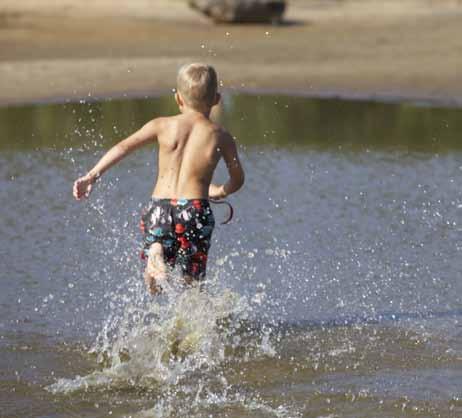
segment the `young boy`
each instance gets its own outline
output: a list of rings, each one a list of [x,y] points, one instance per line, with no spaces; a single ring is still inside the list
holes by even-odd
[[[179,115],[153,119],[136,132],[110,149],[86,175],[76,180],[73,187],[73,195],[78,201],[89,196],[94,183],[111,167],[136,149],[149,143],[157,142],[159,146],[158,168],[157,179],[150,202],[144,213],[141,224],[144,234],[144,246],[142,257],[148,259],[144,275],[146,285],[152,295],[162,290],[162,283],[167,277],[167,266],[173,268],[176,264],[180,266],[184,278],[187,284],[205,277],[207,257],[215,221],[208,199],[221,199],[240,189],[244,182],[244,172],[239,159],[235,142],[229,133],[209,120],[211,108],[219,102],[220,96],[217,90],[217,76],[213,67],[203,64],[195,63],[184,66],[179,70],[175,98],[180,111]],[[224,185],[211,184],[214,171],[222,156],[226,164],[230,178]]]

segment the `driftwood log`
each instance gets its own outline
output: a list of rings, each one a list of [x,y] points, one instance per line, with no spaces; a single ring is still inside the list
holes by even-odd
[[[212,19],[216,22],[245,23],[280,23],[286,7],[286,1],[282,0],[193,0],[189,0],[189,5],[193,8],[201,12]]]

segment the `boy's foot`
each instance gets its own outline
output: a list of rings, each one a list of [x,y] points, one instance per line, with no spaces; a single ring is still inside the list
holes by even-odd
[[[144,274],[144,279],[148,292],[153,296],[158,294],[162,292],[162,288],[160,284],[161,282],[166,280],[166,276],[162,277],[156,276],[158,277],[154,277],[151,272],[150,274],[147,270]]]

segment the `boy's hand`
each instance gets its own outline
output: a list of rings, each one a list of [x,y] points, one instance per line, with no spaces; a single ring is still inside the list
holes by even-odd
[[[224,189],[224,185],[220,185],[210,184],[209,189],[209,199],[215,200],[219,200],[225,198],[227,195]]]
[[[73,189],[73,195],[77,201],[83,198],[88,198],[92,190],[93,185],[96,181],[97,177],[87,174],[87,175],[81,177],[74,182]]]

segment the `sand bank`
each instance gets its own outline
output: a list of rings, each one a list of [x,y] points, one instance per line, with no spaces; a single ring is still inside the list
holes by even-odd
[[[28,0],[18,1],[4,0],[0,6],[0,103],[10,103],[109,95],[148,95],[169,91],[174,87],[175,71],[182,63],[195,60],[207,61],[217,66],[224,88],[284,91],[316,95],[325,94],[359,97],[435,98],[450,102],[462,102],[462,2],[446,0],[433,1],[401,0],[292,1],[287,16],[287,23],[281,26],[249,25],[243,26],[215,25],[189,9],[181,0],[136,0],[129,2],[114,0],[74,1]]]

